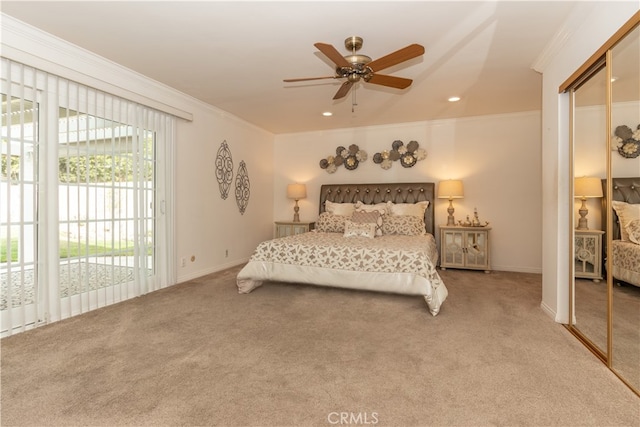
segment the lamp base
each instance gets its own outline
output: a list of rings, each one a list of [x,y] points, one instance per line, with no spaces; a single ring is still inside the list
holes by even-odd
[[[299,211],[298,200],[295,200],[294,213],[293,223],[294,222],[300,222]]]
[[[455,226],[455,218],[453,214],[454,214],[454,208],[452,203],[452,199],[449,199],[450,204],[447,210],[448,214],[447,221],[447,226]]]
[[[588,210],[586,206],[586,200],[584,197],[582,200],[582,204],[578,212],[579,212],[580,217],[578,221],[578,225],[577,230],[588,230],[588,221],[586,217],[588,213]]]

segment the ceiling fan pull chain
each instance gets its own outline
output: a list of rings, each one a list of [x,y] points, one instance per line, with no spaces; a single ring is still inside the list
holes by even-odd
[[[352,113],[355,112],[355,106],[357,106],[357,102],[356,97],[357,86],[354,85],[354,87],[352,93]]]

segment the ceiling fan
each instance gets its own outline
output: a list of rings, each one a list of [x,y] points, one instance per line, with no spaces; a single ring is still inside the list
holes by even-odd
[[[285,79],[284,82],[295,82],[324,79],[335,79],[344,78],[348,79],[341,86],[333,98],[334,100],[342,98],[347,95],[354,83],[362,80],[369,83],[400,89],[404,89],[411,85],[413,80],[389,75],[375,74],[379,71],[424,54],[425,48],[418,44],[412,44],[373,61],[368,56],[355,53],[362,47],[363,41],[362,37],[353,36],[345,39],[345,47],[352,52],[351,55],[343,56],[331,44],[317,43],[313,45],[332,61],[336,66],[336,74],[332,76],[307,78]]]

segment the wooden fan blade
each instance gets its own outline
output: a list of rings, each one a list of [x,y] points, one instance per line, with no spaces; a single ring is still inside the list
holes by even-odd
[[[424,47],[418,44],[413,44],[406,47],[368,63],[367,66],[374,71],[379,71],[392,66],[424,54],[425,50]]]
[[[334,100],[342,98],[346,96],[353,84],[353,82],[349,81],[345,81],[341,86],[333,98]]]
[[[412,84],[412,80],[404,78],[387,75],[381,75],[375,74],[366,82],[386,86],[400,89],[404,89],[408,87]]]
[[[315,43],[314,46],[319,50],[339,67],[351,67],[351,65],[332,45],[323,43]]]
[[[304,78],[288,79],[284,79],[283,82],[296,82],[313,80],[326,79],[331,79],[340,78],[337,76],[328,76],[324,77],[320,77]]]

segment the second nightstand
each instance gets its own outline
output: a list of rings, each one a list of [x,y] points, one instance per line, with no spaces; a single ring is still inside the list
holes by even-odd
[[[576,230],[574,231],[575,237],[574,241],[575,277],[580,278],[590,278],[595,282],[602,280],[602,237],[605,231],[597,230]]]
[[[440,266],[443,270],[447,268],[454,268],[484,270],[486,274],[490,272],[489,230],[492,228],[486,227],[444,226],[440,226],[440,243],[441,249]]]
[[[315,226],[315,222],[304,222],[282,221],[275,221],[275,237],[278,238],[296,234],[301,234],[313,230]]]

